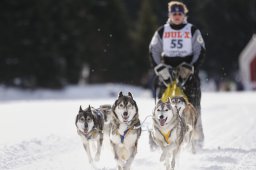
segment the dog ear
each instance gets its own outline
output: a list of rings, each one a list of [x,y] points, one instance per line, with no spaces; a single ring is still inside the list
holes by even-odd
[[[120,90],[118,97],[119,98],[123,96],[122,90],[121,92]]]
[[[75,121],[75,124],[77,128],[78,116],[77,114]]]
[[[80,104],[79,112],[80,112],[84,111],[82,110],[82,106]]]
[[[88,111],[91,112],[91,106],[89,104],[88,109]]]
[[[131,93],[129,92],[128,91],[128,96],[132,98],[133,100],[133,97]]]
[[[161,99],[159,99],[156,104],[157,105],[162,104],[163,103]]]
[[[170,103],[171,103],[171,97],[168,97],[167,102]]]

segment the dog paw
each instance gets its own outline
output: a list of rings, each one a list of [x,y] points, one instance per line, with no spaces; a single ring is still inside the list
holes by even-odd
[[[96,154],[94,159],[95,161],[99,161],[100,159],[100,155],[98,154]]]
[[[92,164],[93,163],[93,159],[89,159],[89,163]]]
[[[164,164],[166,168],[166,170],[175,170],[173,169],[172,169],[169,163],[165,162],[165,164]]]
[[[165,161],[166,155],[165,153],[162,153],[160,158],[160,162],[161,162]]]

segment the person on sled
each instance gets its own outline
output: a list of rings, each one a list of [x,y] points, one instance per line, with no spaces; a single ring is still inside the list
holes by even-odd
[[[189,102],[192,103],[200,115],[198,121],[196,129],[201,132],[200,147],[202,147],[204,138],[202,125],[201,120],[201,107],[200,103],[201,99],[201,94],[199,74],[199,69],[205,57],[205,46],[204,41],[200,32],[195,26],[187,22],[187,16],[188,10],[185,4],[181,2],[177,1],[171,1],[168,5],[169,18],[166,24],[158,28],[154,35],[150,43],[149,49],[151,61],[153,66],[156,67],[160,64],[164,64],[175,68],[184,62],[194,73],[188,78],[186,82],[183,86],[183,91],[188,98]],[[157,76],[155,85],[156,97],[161,98],[162,95],[166,87],[162,81]],[[165,71],[160,71],[159,74],[165,74]],[[165,78],[165,75],[160,76]]]

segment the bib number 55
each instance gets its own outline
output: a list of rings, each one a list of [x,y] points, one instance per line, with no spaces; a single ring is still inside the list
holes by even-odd
[[[171,48],[176,48],[181,49],[183,46],[183,40],[181,39],[172,39],[171,42]]]

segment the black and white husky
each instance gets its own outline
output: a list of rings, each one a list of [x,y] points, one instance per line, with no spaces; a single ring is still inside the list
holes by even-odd
[[[83,110],[81,106],[80,107],[79,112],[77,116],[76,117],[76,122],[77,132],[78,134],[81,138],[84,148],[87,153],[89,161],[89,163],[93,163],[93,159],[92,157],[90,145],[91,143],[96,141],[97,143],[97,149],[96,154],[94,160],[97,161],[100,159],[100,156],[103,139],[104,118],[104,113],[98,109],[94,109],[94,108],[90,106],[84,110]]]
[[[110,133],[110,140],[113,150],[115,159],[117,160],[117,164],[118,170],[129,170],[132,163],[137,152],[137,146],[139,138],[141,134],[141,129],[139,117],[138,112],[138,108],[136,103],[133,98],[132,94],[129,92],[127,96],[120,92],[118,98],[115,102],[112,107],[112,119]]]
[[[164,161],[165,162],[166,170],[173,170],[175,166],[175,164],[176,158],[180,151],[180,148],[182,144],[185,132],[185,127],[184,123],[177,112],[175,110],[172,106],[170,101],[169,98],[167,102],[163,102],[159,100],[156,105],[153,112],[153,130],[151,131],[151,135],[150,140],[154,140],[150,142],[154,142],[162,149],[162,153],[160,159],[160,161]],[[171,165],[170,162],[170,158],[171,160]]]
[[[200,141],[201,143],[203,139],[203,135],[202,131],[199,126],[201,122],[200,117],[199,118],[200,114],[198,112],[191,103],[187,102],[183,97],[174,97],[172,98],[171,99],[171,103],[172,107],[176,110],[184,121],[186,126],[186,132],[184,138],[184,144],[189,146],[190,147],[192,152],[195,153],[196,151],[196,147],[197,149]]]

